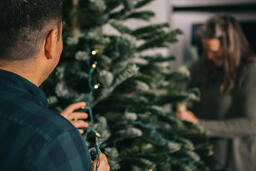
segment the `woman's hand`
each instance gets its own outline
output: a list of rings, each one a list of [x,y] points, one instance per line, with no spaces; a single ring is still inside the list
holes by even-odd
[[[178,104],[177,107],[177,109],[176,113],[178,117],[182,120],[183,120],[194,123],[194,124],[198,124],[198,120],[197,118],[191,111],[187,110],[186,106],[183,104]]]
[[[88,114],[84,112],[75,112],[75,110],[82,109],[86,106],[86,103],[84,102],[80,102],[69,105],[64,111],[60,114],[68,120],[79,130],[80,134],[83,134],[84,132],[84,128],[87,128],[89,126],[88,122],[86,122],[83,120],[88,118]]]

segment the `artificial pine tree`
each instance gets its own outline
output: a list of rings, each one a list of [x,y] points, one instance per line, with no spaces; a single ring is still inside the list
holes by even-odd
[[[151,25],[133,29],[124,24],[129,19],[149,21],[154,15],[152,11],[139,10],[153,0],[64,0],[64,49],[60,64],[43,87],[47,95],[51,107],[61,111],[68,105],[76,101],[84,101],[88,103],[91,116],[91,128],[87,130],[97,130],[101,135],[101,148],[108,156],[111,170],[136,171],[156,170],[163,171],[171,170],[180,171],[208,171],[205,161],[212,152],[211,147],[208,143],[208,138],[202,130],[193,124],[179,120],[175,114],[175,105],[180,102],[186,103],[192,100],[197,100],[198,93],[196,89],[185,90],[181,84],[189,78],[189,73],[181,69],[171,73],[169,66],[165,63],[175,59],[172,55],[166,57],[159,54],[145,55],[144,51],[156,48],[169,48],[171,44],[177,41],[177,35],[181,34],[180,30],[169,31],[169,27],[167,23]],[[102,27],[109,24],[120,33],[113,35],[102,33]],[[91,147],[95,143],[91,134],[86,134],[86,141]]]

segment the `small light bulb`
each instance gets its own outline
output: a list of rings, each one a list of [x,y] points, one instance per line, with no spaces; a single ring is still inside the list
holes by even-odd
[[[98,138],[102,136],[97,132],[96,133],[96,137],[98,137]]]
[[[97,66],[97,62],[95,62],[92,64],[92,68],[96,68]]]
[[[92,53],[92,55],[96,55],[98,52],[98,50],[94,50],[90,53]]]
[[[99,83],[95,85],[94,84],[94,88],[97,89],[101,86],[100,85]]]
[[[153,169],[149,169],[148,171],[153,171]]]

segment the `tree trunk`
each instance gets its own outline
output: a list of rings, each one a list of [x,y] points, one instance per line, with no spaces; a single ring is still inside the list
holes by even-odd
[[[75,37],[79,37],[81,34],[81,32],[78,25],[78,19],[76,15],[72,17],[72,33]],[[79,0],[72,0],[73,4],[72,2],[73,6],[72,13],[77,11],[79,3]]]

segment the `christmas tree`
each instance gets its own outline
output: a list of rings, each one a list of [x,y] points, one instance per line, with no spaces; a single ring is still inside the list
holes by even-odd
[[[189,79],[189,72],[183,67],[171,73],[169,62],[175,59],[173,55],[165,56],[159,53],[144,53],[145,51],[160,48],[168,48],[177,40],[177,36],[181,34],[180,30],[169,30],[169,23],[149,25],[134,29],[125,24],[130,19],[149,21],[154,15],[153,11],[141,10],[142,7],[152,2],[151,0],[64,0],[64,49],[60,64],[43,87],[47,95],[51,107],[61,111],[68,105],[76,101],[86,101],[88,106],[86,110],[90,113],[91,125],[85,136],[88,146],[94,146],[93,135],[90,131],[100,132],[101,150],[107,154],[111,168],[111,170],[136,171],[154,170],[165,171],[169,170],[204,171],[208,170],[206,160],[212,153],[211,147],[208,143],[208,138],[200,128],[190,123],[179,120],[175,113],[175,104],[180,103],[186,103],[192,100],[198,100],[198,91],[194,89],[185,90],[182,85]],[[107,24],[119,32],[117,34],[104,34],[103,27]]]

